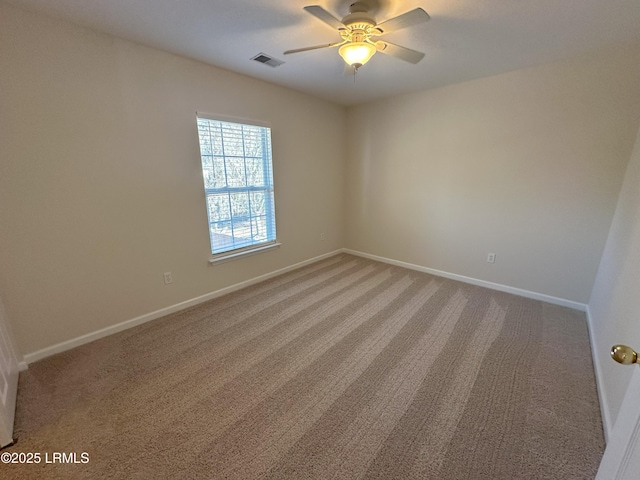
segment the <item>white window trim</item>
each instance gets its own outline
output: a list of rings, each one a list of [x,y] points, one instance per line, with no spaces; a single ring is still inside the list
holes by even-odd
[[[276,240],[268,243],[248,247],[245,249],[235,250],[228,253],[221,253],[211,257],[208,264],[212,265],[226,262],[232,260],[260,253],[280,247],[281,243]]]
[[[249,125],[268,128],[272,130],[271,124],[267,122],[256,120],[239,117],[235,117],[226,115],[222,115],[200,112],[196,112],[196,117],[210,120],[217,121],[233,123]]]
[[[256,245],[252,245],[244,248],[232,250],[228,252],[224,252],[210,256],[208,264],[213,265],[222,263],[271,250],[280,247],[282,244],[276,239],[265,243]],[[267,128],[272,130],[272,125],[268,122],[238,117],[201,112],[196,111],[196,118],[201,118],[216,121],[226,122],[249,125]]]

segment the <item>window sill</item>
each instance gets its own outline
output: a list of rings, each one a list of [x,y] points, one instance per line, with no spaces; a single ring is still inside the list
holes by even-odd
[[[267,245],[259,246],[255,248],[250,249],[239,252],[232,252],[228,254],[222,254],[219,256],[211,257],[209,260],[209,264],[212,265],[222,263],[236,259],[264,252],[265,251],[280,247],[282,243],[276,242]]]

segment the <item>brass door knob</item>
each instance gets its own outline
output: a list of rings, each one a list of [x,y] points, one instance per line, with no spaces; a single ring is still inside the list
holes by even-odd
[[[625,365],[636,364],[640,363],[640,360],[638,356],[638,353],[631,348],[625,345],[614,345],[611,350],[611,357],[617,362]]]

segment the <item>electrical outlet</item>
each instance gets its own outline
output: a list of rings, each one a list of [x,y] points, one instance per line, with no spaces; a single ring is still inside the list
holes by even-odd
[[[487,257],[487,262],[490,263],[495,263],[496,254],[494,253],[489,253]]]
[[[168,285],[169,284],[173,283],[172,277],[172,273],[170,272],[165,272],[163,275],[164,279],[164,283]]]
[[[325,233],[323,232],[324,233],[320,233],[320,241],[324,241],[325,239]]]

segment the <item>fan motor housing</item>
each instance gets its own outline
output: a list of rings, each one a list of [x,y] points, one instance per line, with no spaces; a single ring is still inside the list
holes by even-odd
[[[364,29],[367,27],[374,27],[376,23],[373,17],[369,13],[365,12],[355,12],[351,13],[342,19],[342,23],[349,29]]]

